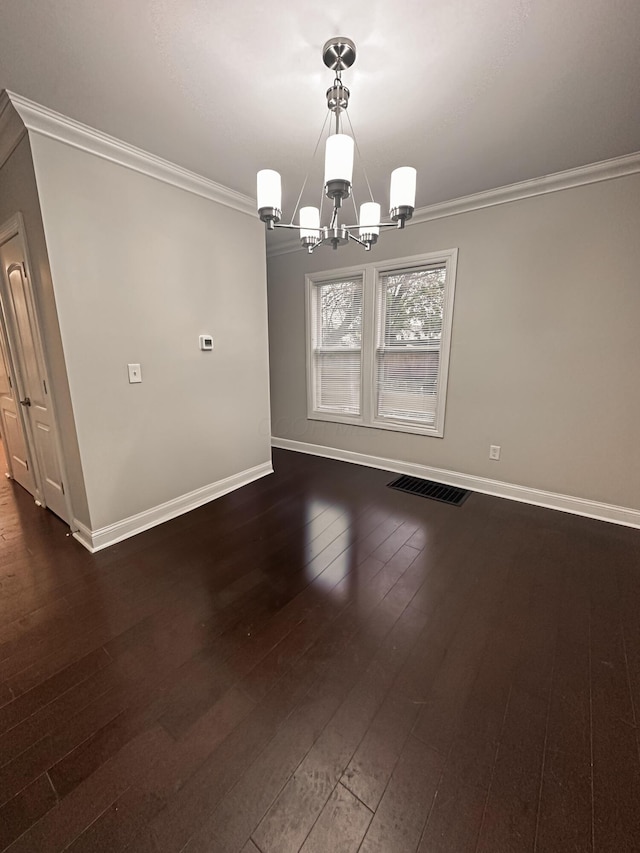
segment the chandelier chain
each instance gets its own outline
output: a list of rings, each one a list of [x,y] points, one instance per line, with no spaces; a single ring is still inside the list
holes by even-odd
[[[315,158],[327,124],[331,112],[328,112],[323,124],[312,155],[311,163],[305,177],[299,194],[291,217],[290,224],[293,225],[296,213],[297,213],[300,202],[310,175],[311,170],[315,161]]]
[[[355,197],[355,193],[352,187],[351,194],[351,201],[353,205],[354,209],[354,215],[356,223],[359,224],[360,219],[359,217],[358,208]]]
[[[371,202],[374,202],[374,198],[364,163],[364,161],[352,123],[348,111],[346,114],[350,129],[354,140],[354,144],[358,155],[360,165],[361,165],[365,180],[368,189]]]

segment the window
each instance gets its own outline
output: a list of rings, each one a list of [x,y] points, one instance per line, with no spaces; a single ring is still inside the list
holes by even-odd
[[[450,332],[452,320],[457,249],[441,253],[307,276],[308,416],[313,419],[354,423],[366,426],[443,436]]]
[[[312,310],[313,344],[313,411],[345,415],[361,415],[362,359],[362,316],[363,278],[357,276],[335,281],[319,282],[314,288]]]

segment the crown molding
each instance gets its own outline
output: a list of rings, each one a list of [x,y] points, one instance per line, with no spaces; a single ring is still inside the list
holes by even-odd
[[[257,216],[255,200],[251,198],[159,157],[72,119],[10,91],[6,91],[6,97],[29,132],[40,134],[135,171],[254,217]]]
[[[19,115],[13,105],[5,89],[0,94],[0,168],[4,165],[26,132],[25,127]]]
[[[424,222],[511,202],[559,191],[626,176],[640,172],[640,152],[631,154],[524,181],[418,209],[413,216],[414,222]]]
[[[420,208],[415,211],[410,225],[426,222],[537,196],[640,173],[640,151],[631,154],[520,182]],[[293,238],[267,248],[267,256],[272,257],[301,250],[298,238]]]

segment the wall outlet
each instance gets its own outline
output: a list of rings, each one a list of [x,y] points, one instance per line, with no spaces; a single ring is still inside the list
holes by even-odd
[[[129,383],[138,383],[142,382],[141,368],[141,364],[127,364],[128,369]]]
[[[490,447],[489,456],[490,460],[496,460],[496,461],[500,459],[501,446],[491,445]]]

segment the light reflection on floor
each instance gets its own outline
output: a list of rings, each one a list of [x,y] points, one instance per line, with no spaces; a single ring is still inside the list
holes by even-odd
[[[352,514],[349,508],[334,501],[328,502],[318,498],[310,498],[306,505],[305,572],[309,581],[319,591],[330,594],[336,603],[343,603],[349,596],[350,584],[344,580],[352,573],[355,583],[355,555],[351,546],[353,534],[352,523]]]

